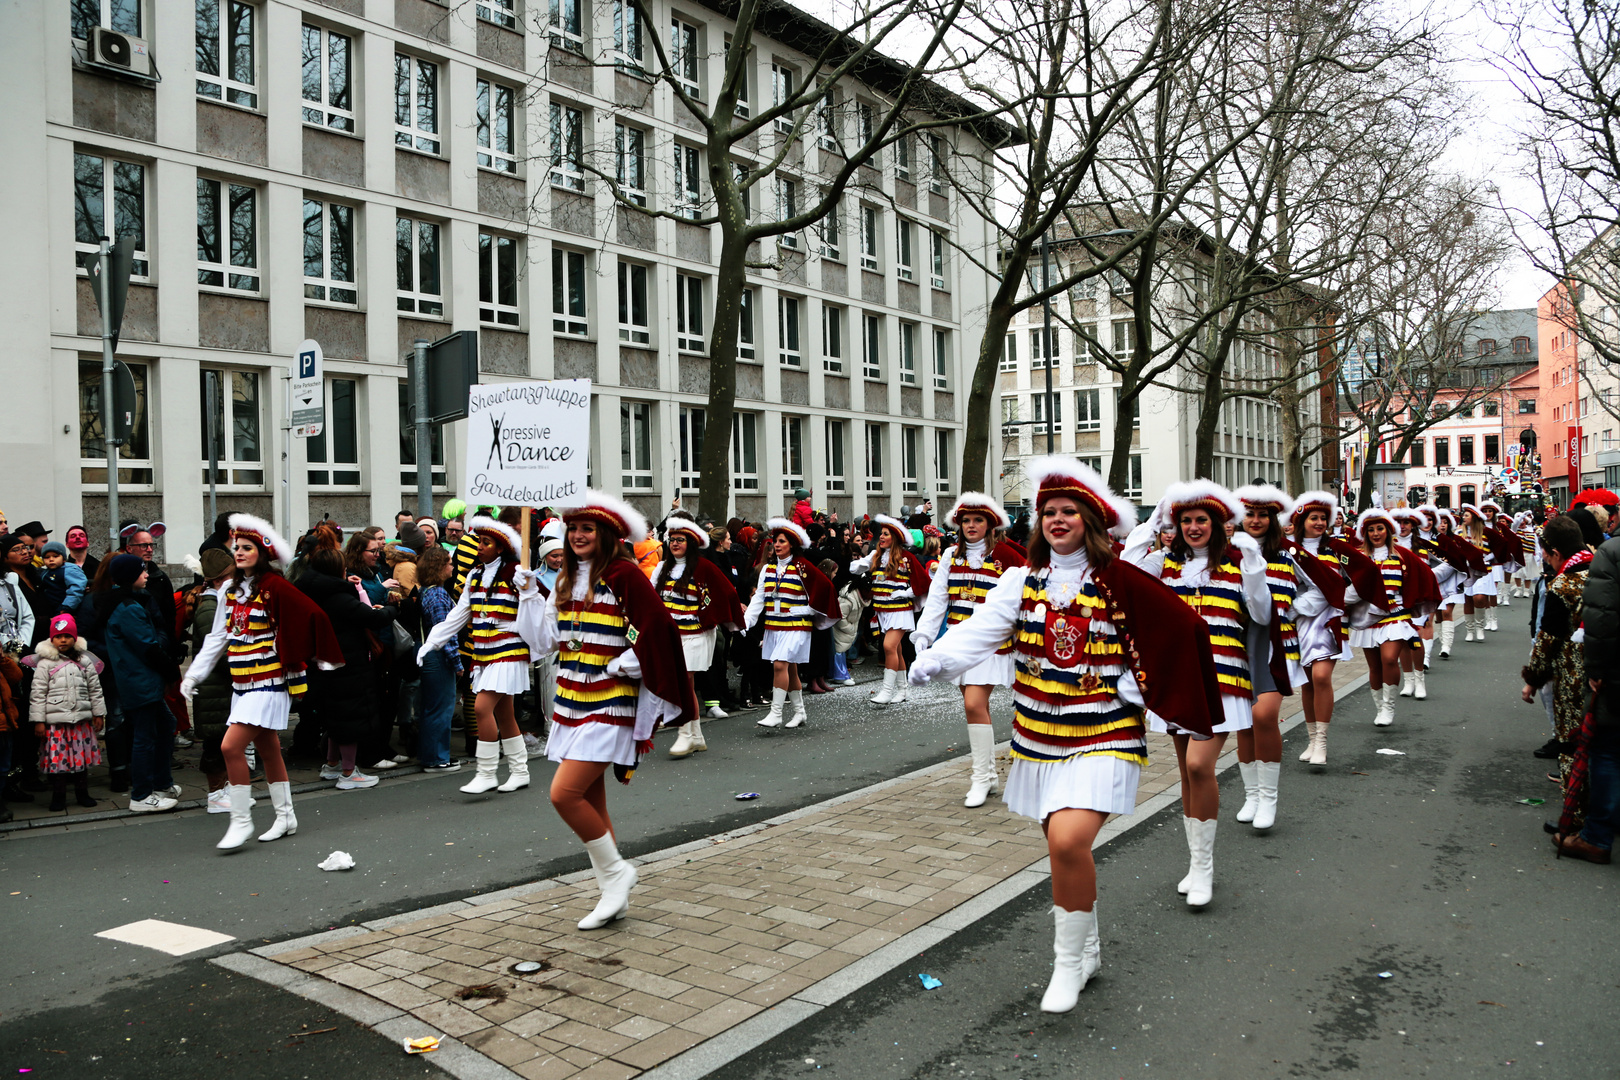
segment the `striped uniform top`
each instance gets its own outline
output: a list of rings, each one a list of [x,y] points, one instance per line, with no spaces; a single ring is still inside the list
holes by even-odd
[[[263,605],[262,594],[256,588],[248,597],[232,593],[227,602],[227,657],[233,691],[238,694],[259,691],[283,691],[296,696],[306,689],[304,672],[290,673],[286,671],[276,650],[276,628]]]
[[[703,633],[699,615],[701,604],[700,592],[692,586],[690,573],[683,573],[682,577],[666,579],[660,591],[660,597],[682,635],[697,635]]]
[[[1380,618],[1376,625],[1380,627],[1411,621],[1412,613],[1402,607],[1403,601],[1402,590],[1404,583],[1404,577],[1402,560],[1394,550],[1390,549],[1385,559],[1374,559],[1382,575],[1387,597],[1390,598],[1392,611]]]
[[[1267,584],[1273,600],[1274,617],[1277,621],[1283,649],[1287,659],[1299,662],[1299,647],[1297,627],[1294,618],[1294,604],[1298,590],[1297,568],[1291,559],[1280,553],[1268,561],[1266,570]]]
[[[1514,530],[1524,549],[1526,563],[1529,564],[1534,558],[1537,548],[1537,536],[1535,528],[1528,523]]]
[[[483,583],[481,574],[476,569],[466,580],[465,591],[469,599],[470,613],[468,642],[473,666],[479,668],[496,663],[530,663],[530,655],[527,645],[515,629],[519,602],[518,593],[508,574],[498,573],[487,585]]]
[[[911,596],[896,597],[895,593],[907,593],[910,588],[909,561],[902,558],[898,569],[891,571],[888,565],[889,554],[878,551],[871,579],[872,605],[875,612],[900,612],[914,610],[915,598]]]
[[[557,617],[561,637],[553,718],[556,723],[572,727],[591,721],[633,728],[636,718],[640,681],[605,673],[608,662],[629,648],[628,621],[620,603],[603,580],[594,581],[590,597],[558,604]]]
[[[811,631],[812,624],[807,590],[798,572],[796,562],[791,560],[782,565],[773,560],[763,566],[757,588],[764,590],[765,601],[764,614],[766,630],[775,632],[794,631]]]
[[[959,548],[948,567],[948,604],[945,621],[947,627],[967,620],[985,600],[988,593],[999,581],[1003,568],[996,562],[986,557],[978,567],[971,566]],[[997,655],[1006,655],[1012,651],[1014,643],[1010,639],[997,651]]]
[[[1182,562],[1167,554],[1160,576],[1209,626],[1213,658],[1222,695],[1252,700],[1252,691],[1247,654],[1243,584],[1240,569],[1229,560],[1219,567],[1209,569],[1209,581],[1200,587],[1181,581]]]
[[[1091,755],[1111,756],[1142,765],[1148,763],[1142,709],[1119,698],[1117,686],[1128,665],[1125,646],[1092,579],[1084,579],[1074,600],[1064,612],[1064,623],[1054,620],[1053,650],[1047,650],[1047,571],[1031,571],[1025,580],[1020,606],[1013,630],[1017,659],[1013,689],[1015,709],[1011,756],[1034,762],[1064,761]],[[1052,654],[1066,658],[1055,662]]]

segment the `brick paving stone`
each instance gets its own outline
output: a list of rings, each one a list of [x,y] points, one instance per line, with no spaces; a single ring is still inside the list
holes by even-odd
[[[528,1080],[565,1080],[578,1075],[580,1068],[565,1059],[555,1055],[549,1055],[533,1059],[513,1067],[512,1071]]]

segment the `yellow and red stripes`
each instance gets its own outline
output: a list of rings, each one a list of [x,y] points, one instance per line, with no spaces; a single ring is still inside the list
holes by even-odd
[[[1204,619],[1210,630],[1211,647],[1220,689],[1223,695],[1252,700],[1252,687],[1247,656],[1244,600],[1241,571],[1230,560],[1210,570],[1208,582],[1202,586],[1193,586],[1181,581],[1181,562],[1172,557],[1166,557],[1161,577]]]
[[[558,624],[562,634],[553,720],[570,728],[591,721],[633,728],[636,719],[639,681],[605,673],[608,662],[629,648],[628,620],[606,582],[596,581],[589,602],[568,600],[558,607]]]

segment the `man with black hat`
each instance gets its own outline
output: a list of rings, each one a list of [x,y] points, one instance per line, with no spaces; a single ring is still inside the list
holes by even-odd
[[[23,537],[32,550],[35,566],[42,566],[42,554],[43,548],[50,535],[50,530],[46,529],[40,521],[32,520],[13,530],[12,535]]]

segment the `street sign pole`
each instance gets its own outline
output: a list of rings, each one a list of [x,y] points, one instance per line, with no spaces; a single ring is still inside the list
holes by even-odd
[[[288,373],[288,410],[285,428],[286,446],[283,482],[287,491],[287,530],[291,532],[291,442],[293,438],[303,440],[323,435],[325,396],[323,350],[315,339],[306,339],[299,345]]]
[[[215,409],[215,402],[218,397],[219,379],[219,372],[210,368],[205,373],[205,382],[207,397],[207,406],[205,412],[208,445],[209,481],[209,525],[211,529],[217,518],[218,423],[218,418]]]
[[[115,329],[113,322],[111,248],[108,237],[102,236],[99,249],[100,307],[102,319],[102,382],[103,430],[107,471],[109,553],[117,552],[120,548],[118,474],[117,460],[118,446],[116,417],[117,411],[114,350]]]
[[[414,343],[413,365],[415,438],[417,477],[418,517],[428,517],[433,515],[429,408],[428,397],[428,352],[430,342],[418,338]]]

